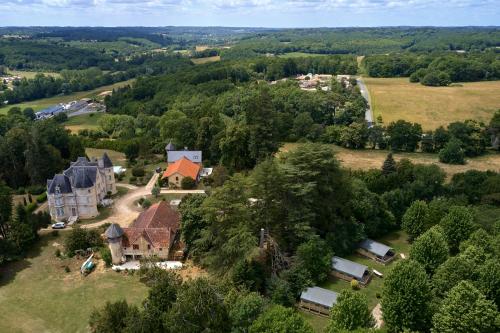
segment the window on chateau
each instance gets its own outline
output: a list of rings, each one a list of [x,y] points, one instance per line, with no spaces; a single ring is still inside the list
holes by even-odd
[[[138,250],[139,249],[139,245],[134,244],[133,247],[134,250]]]
[[[151,249],[151,245],[148,244],[147,247],[149,251]]]

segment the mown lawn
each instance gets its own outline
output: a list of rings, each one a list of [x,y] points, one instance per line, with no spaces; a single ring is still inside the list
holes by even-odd
[[[404,253],[407,259],[409,255],[409,248],[410,246],[407,241],[407,235],[399,230],[377,240],[395,249],[397,257],[395,260],[387,265],[383,265],[377,262],[357,254],[353,254],[345,257],[346,259],[368,266],[370,270],[374,269],[384,274],[384,277],[373,276],[372,279],[366,287],[360,289],[358,292],[365,294],[368,299],[370,308],[372,309],[381,301],[377,296],[381,296],[384,279],[390,271],[394,265],[395,261],[402,260],[399,253]],[[345,289],[350,289],[351,287],[349,282],[336,278],[330,277],[321,287],[339,292]]]
[[[496,110],[500,109],[500,81],[492,81],[463,83],[447,87],[432,87],[424,86],[418,83],[410,83],[408,78],[366,78],[364,79],[370,94],[374,117],[381,115],[385,124],[401,119],[421,124],[424,130],[430,130],[441,126],[446,126],[451,122],[472,119],[488,123]]]
[[[9,105],[0,108],[0,114],[6,114],[8,110],[12,107],[19,107],[22,109],[29,107],[33,108],[36,111],[38,111],[57,104],[62,103],[66,103],[84,98],[93,98],[103,92],[119,88],[124,86],[129,85],[135,80],[131,78],[131,80],[120,82],[114,84],[101,87],[89,91],[77,92],[71,94],[65,95],[61,95],[48,98],[45,98],[32,101]]]
[[[106,114],[104,113],[92,113],[88,114],[80,115],[68,118],[68,119],[63,125],[73,133],[77,134],[81,130],[85,129],[92,130],[96,130],[100,128],[98,123],[101,118]]]
[[[102,157],[105,152],[106,152],[109,157],[114,165],[117,166],[122,165],[120,166],[125,166],[126,162],[126,159],[125,154],[117,151],[106,149],[86,148],[85,151],[86,155],[90,158],[98,158]]]
[[[81,276],[78,270],[84,259],[59,259],[53,254],[57,248],[62,249],[65,231],[56,238],[49,234],[44,235],[26,259],[7,265],[0,270],[0,332],[16,333],[21,332],[49,332],[53,333],[80,332],[88,332],[88,320],[91,313],[96,307],[101,307],[108,301],[114,301],[125,299],[130,303],[139,305],[146,296],[148,288],[140,282],[137,276],[128,276],[105,269],[101,260],[95,270],[86,277]],[[71,269],[67,274],[64,269],[66,265]]]

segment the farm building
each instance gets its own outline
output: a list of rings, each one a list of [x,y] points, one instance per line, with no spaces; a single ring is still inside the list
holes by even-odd
[[[371,274],[367,266],[359,264],[355,262],[335,256],[332,259],[332,270],[331,275],[347,281],[357,280],[362,286],[367,285],[371,278]]]
[[[366,239],[360,243],[357,252],[362,255],[381,263],[386,264],[392,261],[395,257],[395,251],[387,245],[380,243],[370,239]]]
[[[163,181],[169,185],[169,187],[181,187],[182,181],[184,178],[189,177],[195,181],[199,181],[199,174],[202,167],[198,164],[193,162],[186,157],[182,157],[182,158],[173,163],[168,166],[162,177],[162,181]]]
[[[304,310],[315,313],[320,315],[329,316],[330,310],[336,303],[338,294],[335,292],[325,289],[317,287],[310,287],[301,293],[299,307]]]

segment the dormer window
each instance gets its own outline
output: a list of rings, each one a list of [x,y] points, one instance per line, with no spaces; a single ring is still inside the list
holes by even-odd
[[[60,188],[61,187],[57,186],[55,188],[55,194],[61,194]]]

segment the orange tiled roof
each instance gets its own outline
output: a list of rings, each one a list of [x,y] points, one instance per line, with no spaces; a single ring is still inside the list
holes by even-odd
[[[162,178],[170,177],[172,174],[178,173],[185,177],[190,177],[196,180],[200,171],[201,167],[199,164],[194,163],[186,157],[183,157],[172,164],[168,166],[167,170],[163,174]]]
[[[179,222],[180,218],[179,213],[173,210],[168,203],[164,201],[161,201],[153,205],[147,210],[141,213],[137,219],[132,223],[130,227],[124,229],[123,245],[126,247],[134,243],[141,237],[142,237],[154,247],[162,247],[169,248],[179,227]]]

